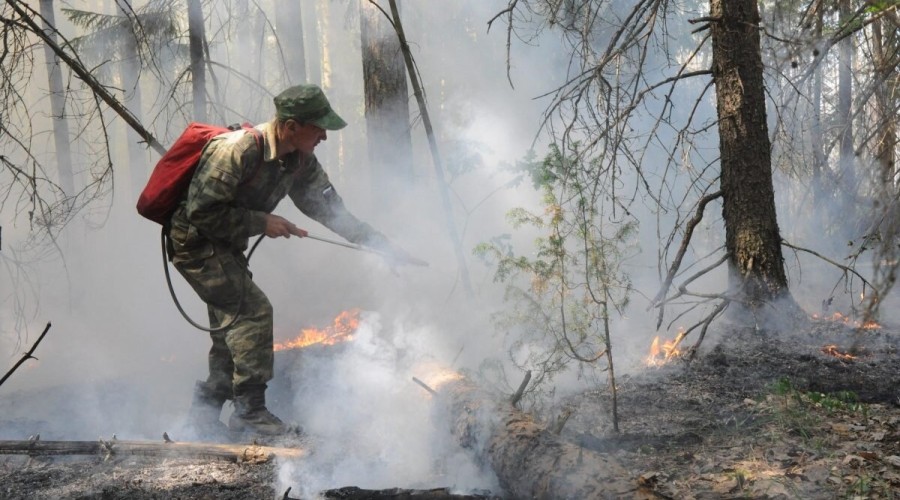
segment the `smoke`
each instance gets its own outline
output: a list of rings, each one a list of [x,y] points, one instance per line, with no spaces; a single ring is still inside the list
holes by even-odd
[[[496,490],[496,478],[476,464],[449,436],[450,426],[425,390],[412,382],[412,376],[427,378],[428,372],[449,364],[441,363],[429,349],[430,339],[442,333],[428,328],[405,329],[400,322],[386,327],[380,324],[380,314],[371,313],[364,315],[353,341],[306,354],[302,349],[297,354],[289,372],[294,401],[292,414],[314,440],[311,454],[303,459],[283,464],[278,477],[283,487],[299,487],[305,499],[322,490],[351,485],[374,489],[392,487],[419,488],[448,486],[460,491],[479,489]]]

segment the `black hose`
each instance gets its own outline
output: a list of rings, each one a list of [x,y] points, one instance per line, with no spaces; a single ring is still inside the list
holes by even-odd
[[[188,323],[200,330],[212,333],[222,331],[232,326],[239,316],[240,311],[245,297],[246,285],[246,274],[242,276],[241,293],[238,303],[237,311],[228,323],[217,328],[207,328],[194,321],[184,310],[176,296],[172,283],[168,265],[168,256],[166,240],[167,236],[167,228],[164,226],[161,231],[161,244],[164,270],[168,288],[174,303],[181,314]],[[262,240],[265,235],[261,235],[255,242],[247,256],[247,262],[249,267],[249,260],[256,248]]]

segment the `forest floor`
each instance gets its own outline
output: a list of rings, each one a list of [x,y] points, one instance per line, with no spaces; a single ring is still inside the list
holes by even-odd
[[[567,398],[554,411],[572,411],[561,437],[614,458],[629,471],[634,489],[619,498],[652,499],[793,498],[900,498],[900,333],[889,327],[859,332],[839,321],[815,321],[802,331],[780,335],[722,325],[725,340],[689,362],[679,360],[617,380],[619,433],[612,432],[610,416],[611,397],[608,391],[589,392]],[[55,457],[0,456],[0,498],[56,499],[65,498],[118,500],[160,498],[210,499],[289,498],[285,491],[275,491],[277,464],[270,463],[254,465],[197,459]],[[437,491],[428,496],[383,491],[380,495],[333,491],[331,498],[470,498]],[[838,351],[826,352],[826,345],[836,345]],[[851,351],[855,357],[841,357]]]

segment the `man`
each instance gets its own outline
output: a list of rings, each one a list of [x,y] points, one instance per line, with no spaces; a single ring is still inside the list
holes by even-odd
[[[314,85],[300,85],[289,88],[275,97],[276,119],[256,127],[261,137],[243,130],[227,133],[212,139],[204,150],[186,196],[172,217],[169,234],[173,251],[172,262],[208,306],[212,344],[208,357],[209,373],[207,380],[197,382],[189,417],[198,433],[204,437],[214,437],[226,430],[219,418],[224,402],[233,398],[235,409],[228,426],[232,432],[266,436],[286,433],[288,427],[265,407],[265,389],[273,374],[273,309],[268,299],[252,280],[244,254],[250,237],[261,234],[271,237],[307,236],[306,232],[284,218],[270,213],[287,194],[302,212],[352,242],[378,249],[401,260],[410,259],[404,251],[394,246],[380,233],[348,212],[313,153],[316,146],[327,138],[327,132],[341,129],[347,125],[333,110],[321,89]]]

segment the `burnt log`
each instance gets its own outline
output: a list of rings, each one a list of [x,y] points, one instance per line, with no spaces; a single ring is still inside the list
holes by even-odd
[[[449,488],[417,489],[408,489],[394,488],[383,490],[377,490],[361,489],[357,487],[344,487],[342,488],[328,490],[321,493],[322,497],[326,499],[357,500],[387,499],[394,500],[494,500],[499,498],[493,496],[477,494],[453,494]]]
[[[242,463],[265,463],[276,457],[287,458],[298,458],[306,453],[303,449],[262,446],[251,444],[228,444],[176,442],[102,440],[95,441],[52,441],[30,440],[0,440],[0,455],[50,456],[55,455],[98,455],[108,458],[114,456],[138,456],[194,458],[212,459]]]
[[[453,434],[464,448],[472,450],[480,460],[492,468],[501,485],[512,498],[545,499],[582,499],[619,498],[638,489],[630,474],[611,457],[586,449],[567,441],[535,422],[531,416],[515,408],[508,399],[502,400],[490,396],[469,380],[464,379],[444,385],[440,390],[442,401],[448,406]]]

